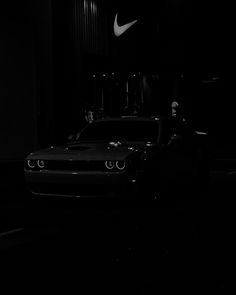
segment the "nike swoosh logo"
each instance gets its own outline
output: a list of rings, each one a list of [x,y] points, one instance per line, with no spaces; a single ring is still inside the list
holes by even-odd
[[[133,25],[138,21],[136,20],[135,20],[126,24],[125,24],[121,26],[118,25],[117,20],[118,14],[116,14],[114,22],[114,32],[115,36],[119,37],[120,36]]]

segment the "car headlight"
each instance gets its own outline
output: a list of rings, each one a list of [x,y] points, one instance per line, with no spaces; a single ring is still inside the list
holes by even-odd
[[[122,169],[123,171],[126,167],[126,162],[124,161],[116,161],[116,168],[121,171]]]
[[[115,162],[110,160],[105,162],[105,166],[108,170],[112,170],[115,166]]]
[[[27,165],[30,169],[34,169],[36,165],[36,161],[34,160],[27,160]]]
[[[45,166],[45,161],[43,160],[39,160],[38,159],[37,164],[40,169],[43,169]]]

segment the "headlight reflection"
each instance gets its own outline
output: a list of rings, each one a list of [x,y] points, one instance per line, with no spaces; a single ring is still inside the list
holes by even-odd
[[[105,162],[105,167],[109,170],[118,171],[116,170],[120,171],[123,171],[126,167],[126,162],[124,161],[115,161],[109,160]]]
[[[36,164],[34,160],[27,160],[27,164],[30,169],[34,169]]]
[[[108,170],[112,170],[115,166],[115,162],[113,161],[107,161],[106,160],[105,165]]]
[[[39,160],[38,159],[37,164],[40,169],[43,169],[45,166],[45,162],[43,160]]]
[[[116,161],[116,168],[119,170],[124,170],[126,166],[126,165],[125,161]]]

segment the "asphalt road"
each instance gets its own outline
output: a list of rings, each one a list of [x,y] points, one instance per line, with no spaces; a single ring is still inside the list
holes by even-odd
[[[229,171],[215,171],[211,175],[211,180],[208,190],[193,198],[195,187],[187,200],[168,203],[161,206],[156,210],[141,208],[137,210],[91,210],[87,207],[82,210],[73,206],[46,209],[42,208],[35,211],[29,211],[27,200],[29,196],[23,186],[7,188],[1,194],[7,197],[1,203],[0,259],[2,272],[1,281],[2,285],[6,284],[9,289],[17,287],[24,290],[30,287],[30,282],[38,290],[64,290],[68,293],[72,290],[91,290],[102,291],[106,289],[111,293],[118,290],[124,292],[129,290],[174,291],[202,292],[219,290],[224,291],[228,289],[231,281],[231,268],[234,264],[233,257],[235,243],[233,238],[234,228],[233,202],[236,190],[236,175],[233,170]]]

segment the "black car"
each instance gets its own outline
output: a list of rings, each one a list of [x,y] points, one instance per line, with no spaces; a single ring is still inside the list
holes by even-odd
[[[75,134],[65,146],[54,146],[31,153],[25,160],[25,180],[31,192],[35,195],[40,195],[46,198],[53,196],[85,198],[121,198],[125,200],[140,198],[144,200],[158,198],[163,192],[183,190],[187,188],[194,190],[202,185],[207,179],[207,133],[193,130],[184,120],[172,117],[144,117],[127,116],[115,118],[103,118],[86,125],[79,133]]]

